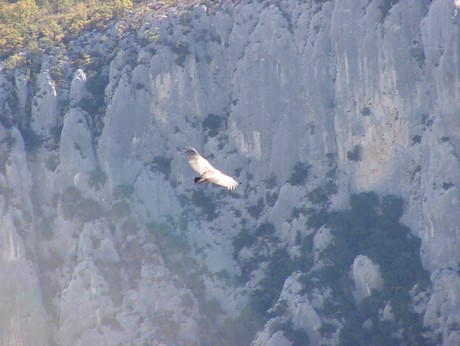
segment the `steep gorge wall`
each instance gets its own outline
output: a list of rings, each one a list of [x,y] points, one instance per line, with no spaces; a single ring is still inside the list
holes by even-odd
[[[305,226],[307,215],[293,216],[293,209],[313,205],[307,194],[333,180],[338,190],[330,196],[332,209],[346,208],[350,194],[369,190],[401,196],[406,203],[402,220],[421,240],[420,257],[425,268],[431,272],[432,290],[421,305],[425,326],[441,333],[444,346],[459,342],[458,288],[459,232],[459,116],[459,19],[451,2],[442,0],[396,2],[347,0],[316,2],[242,2],[171,10],[162,16],[148,15],[138,31],[119,38],[116,27],[104,33],[88,33],[73,43],[65,56],[56,52],[44,57],[39,71],[30,78],[23,68],[0,76],[2,119],[1,175],[2,233],[0,275],[7,284],[1,286],[1,335],[8,345],[33,344],[74,344],[207,344],[223,335],[204,316],[214,313],[224,320],[238,316],[247,301],[247,292],[258,286],[260,271],[243,284],[230,284],[232,277],[242,274],[235,257],[233,240],[243,229],[254,229],[267,222],[274,225],[274,232],[293,257],[299,250],[295,244],[296,235],[317,232]],[[191,182],[192,173],[180,151],[191,144],[243,183],[234,194],[212,188],[197,189]],[[318,331],[321,321],[318,300],[304,298],[294,275],[286,281],[281,296],[285,298],[295,326],[306,331],[313,345],[325,341]],[[253,342],[257,345],[290,345],[289,341],[278,331],[272,333],[271,320]],[[72,56],[85,53],[101,63],[77,70],[71,63]],[[306,185],[289,183],[299,167],[309,167]],[[57,66],[63,79],[55,78]],[[255,256],[243,250],[239,256]]]

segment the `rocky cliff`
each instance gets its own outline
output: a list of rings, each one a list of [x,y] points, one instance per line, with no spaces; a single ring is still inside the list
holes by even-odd
[[[87,32],[67,45],[44,54],[34,65],[2,70],[0,76],[0,239],[0,339],[4,345],[261,345],[377,344],[373,334],[390,344],[460,345],[460,235],[458,210],[460,195],[460,106],[460,18],[452,1],[389,0],[285,1],[228,1],[185,5],[146,14],[132,31],[125,22],[114,23],[105,31]],[[192,145],[221,169],[237,177],[243,185],[234,193],[212,186],[194,186],[193,173],[183,156],[183,148]]]

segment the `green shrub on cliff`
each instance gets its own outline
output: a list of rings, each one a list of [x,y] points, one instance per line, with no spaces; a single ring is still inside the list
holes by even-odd
[[[17,55],[21,52],[26,51],[32,54],[38,50],[44,50],[59,45],[77,37],[85,29],[103,28],[112,19],[121,15],[133,6],[133,0],[87,0],[83,1],[73,0],[19,0],[0,3],[0,58],[4,59],[9,57],[18,60]]]

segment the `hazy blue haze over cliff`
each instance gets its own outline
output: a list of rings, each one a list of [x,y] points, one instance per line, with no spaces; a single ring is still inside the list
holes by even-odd
[[[67,51],[55,49],[33,66],[0,72],[0,338],[2,345],[360,345],[456,345],[460,344],[460,215],[460,151],[460,16],[450,0],[407,0],[280,1],[227,1],[173,8],[163,13],[146,14],[138,31],[120,34],[123,22],[115,23],[105,32],[88,32],[69,44]],[[213,186],[192,184],[194,174],[183,155],[183,148],[192,144],[214,164],[243,183],[234,193]],[[90,63],[77,65],[83,55],[91,58]]]

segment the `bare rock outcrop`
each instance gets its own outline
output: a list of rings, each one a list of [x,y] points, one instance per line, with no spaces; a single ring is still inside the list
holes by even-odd
[[[307,337],[312,344],[337,344],[345,321],[327,316],[325,305],[334,306],[332,288],[322,283],[318,272],[330,264],[325,251],[335,239],[322,215],[347,208],[351,194],[368,191],[399,196],[405,203],[401,221],[420,239],[420,259],[431,276],[422,293],[424,304],[409,303],[433,334],[441,335],[442,346],[460,343],[458,297],[460,168],[459,77],[459,15],[452,1],[292,1],[252,1],[182,4],[159,13],[147,12],[135,30],[119,35],[121,23],[112,23],[106,31],[89,31],[68,44],[68,51],[45,55],[31,79],[26,70],[0,71],[0,337],[9,344],[124,344],[205,345],[232,339],[225,332],[226,325],[238,325],[252,345],[290,345],[295,337]],[[181,150],[191,144],[243,183],[235,193],[193,184],[193,177]],[[357,302],[385,286],[378,265],[365,256],[359,256],[351,268]],[[272,278],[277,293],[263,297],[258,317],[264,325],[250,324],[254,292]],[[77,67],[68,61],[86,53],[100,63]],[[267,279],[267,271],[282,249],[286,264]],[[390,303],[380,309],[382,321],[394,318]],[[309,288],[299,277],[307,277]]]

